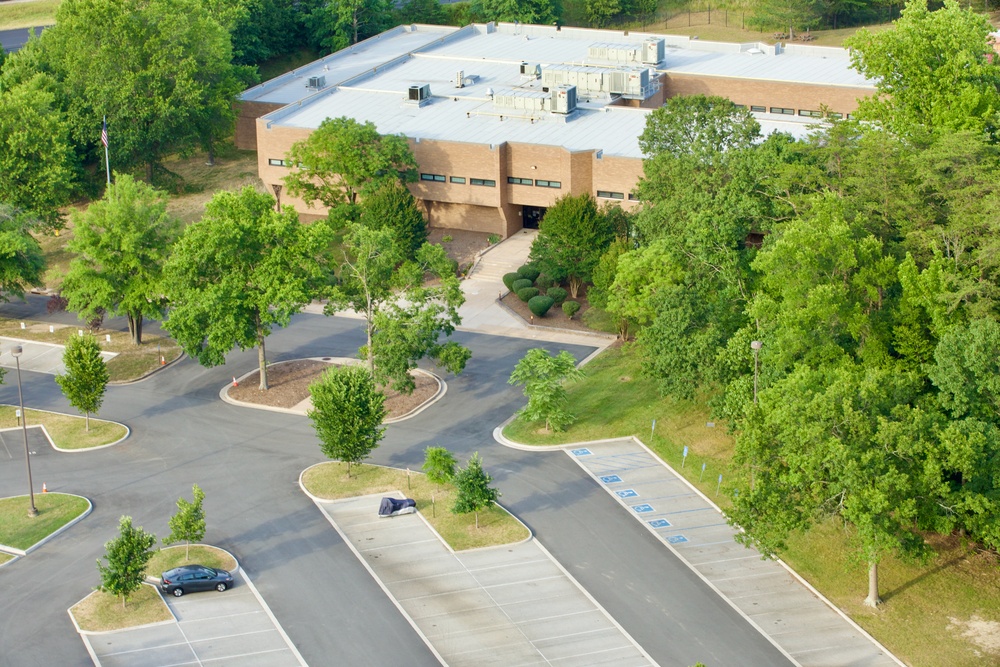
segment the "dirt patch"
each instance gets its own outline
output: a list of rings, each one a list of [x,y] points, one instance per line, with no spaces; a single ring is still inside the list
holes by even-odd
[[[974,614],[969,620],[964,621],[954,618],[949,618],[948,631],[957,631],[966,639],[975,645],[981,650],[991,655],[1000,655],[1000,623],[984,619]]]
[[[479,252],[490,246],[489,239],[491,235],[487,233],[464,230],[437,228],[430,228],[428,232],[428,242],[442,245],[449,256],[457,262],[460,270],[464,270],[471,266]],[[445,242],[445,238],[451,239]]]
[[[501,300],[504,305],[519,316],[526,322],[536,326],[557,328],[587,332],[594,332],[583,322],[583,316],[590,308],[586,298],[585,288],[581,288],[576,299],[567,296],[567,301],[578,301],[582,307],[571,319],[566,316],[560,305],[553,305],[544,317],[535,317],[528,307],[527,303],[523,301],[512,292],[508,292]]]
[[[268,378],[269,390],[263,391],[259,390],[259,370],[241,380],[238,387],[229,387],[228,396],[234,400],[253,404],[284,408],[291,408],[309,398],[309,385],[317,380],[332,364],[321,360],[303,359],[268,366]],[[414,373],[416,388],[408,395],[387,388],[385,405],[388,411],[388,418],[397,418],[407,414],[435,396],[438,390],[438,383],[434,378],[422,373]]]

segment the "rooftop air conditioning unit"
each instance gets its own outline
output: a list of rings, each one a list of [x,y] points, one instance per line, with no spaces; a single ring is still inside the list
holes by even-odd
[[[419,85],[410,85],[408,92],[408,100],[415,102],[422,102],[430,98],[430,84],[421,84]]]
[[[311,89],[320,90],[326,87],[326,79],[324,74],[319,76],[313,76],[309,77],[307,87]]]
[[[563,85],[555,88],[552,92],[552,109],[553,113],[566,115],[571,113],[576,110],[577,104],[577,90],[576,86],[569,86]]]
[[[541,77],[541,64],[522,62],[520,66],[520,74],[523,76],[536,78],[536,79]]]
[[[665,57],[665,43],[663,39],[659,38],[649,38],[643,42],[642,49],[642,64],[655,65],[663,61]]]

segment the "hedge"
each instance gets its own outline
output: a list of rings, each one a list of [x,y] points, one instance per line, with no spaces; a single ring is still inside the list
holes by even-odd
[[[517,295],[522,301],[527,302],[539,294],[539,290],[534,287],[525,287],[521,289],[515,291]]]
[[[581,306],[578,302],[574,301],[567,301],[562,304],[562,309],[564,313],[568,318],[572,319],[575,314],[579,311]]]
[[[534,315],[538,317],[544,317],[554,303],[554,301],[551,297],[542,295],[532,297],[527,303],[529,308]]]

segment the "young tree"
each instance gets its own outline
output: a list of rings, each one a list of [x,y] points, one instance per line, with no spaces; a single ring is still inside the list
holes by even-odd
[[[101,559],[96,560],[102,581],[99,590],[118,596],[122,599],[123,610],[129,596],[139,590],[144,580],[146,567],[153,554],[150,548],[155,544],[156,538],[154,534],[145,532],[142,528],[132,526],[132,517],[122,516],[119,525],[119,536],[105,544],[105,559],[108,564],[104,565]]]
[[[471,512],[475,513],[476,528],[479,529],[478,512],[496,501],[500,494],[498,490],[490,486],[493,478],[482,468],[482,461],[477,451],[471,457],[466,467],[459,470],[454,474],[452,480],[457,492],[453,508],[454,513],[464,514]]]
[[[69,250],[75,254],[61,291],[68,300],[68,307],[85,320],[90,320],[100,313],[123,314],[127,319],[133,345],[141,345],[143,318],[163,316],[166,304],[163,294],[162,273],[170,247],[177,236],[179,223],[166,212],[167,201],[164,193],[125,174],[116,174],[116,182],[107,188],[103,199],[91,204],[85,212],[73,214],[74,236],[68,244]]]
[[[422,468],[431,482],[441,485],[446,484],[454,478],[456,466],[456,460],[453,454],[447,449],[443,447],[427,447],[425,450],[425,461]]]
[[[238,192],[219,191],[207,205],[204,218],[188,227],[177,242],[164,268],[164,282],[171,307],[164,326],[187,353],[207,367],[225,363],[225,356],[233,347],[258,349],[260,390],[268,389],[265,342],[273,326],[286,326],[292,317],[315,296],[317,283],[324,275],[322,258],[330,239],[328,226],[322,220],[307,227],[300,224],[290,207],[276,213],[274,198],[249,186]]]
[[[176,505],[179,510],[169,519],[169,525],[171,532],[169,536],[163,539],[163,544],[170,544],[181,541],[186,542],[185,560],[189,560],[189,550],[191,542],[199,542],[204,538],[206,527],[205,515],[203,505],[205,495],[203,490],[195,483],[192,488],[194,501],[190,502],[183,498],[178,498]]]
[[[581,285],[591,280],[592,274],[602,255],[614,240],[616,231],[609,217],[599,210],[595,200],[589,193],[578,196],[568,195],[560,199],[548,209],[540,225],[539,233],[532,245],[530,259],[545,273],[558,281],[568,280],[571,297],[576,298]]]
[[[524,385],[524,391],[529,403],[518,413],[524,418],[531,421],[544,419],[546,430],[562,431],[575,419],[568,409],[568,400],[564,383],[581,378],[583,374],[576,366],[576,359],[565,350],[554,357],[545,349],[535,348],[530,350],[517,364],[509,380],[510,385]]]
[[[71,404],[86,415],[86,430],[89,431],[89,416],[91,412],[97,413],[102,403],[110,376],[101,353],[100,345],[92,335],[72,337],[68,340],[63,357],[66,373],[56,375],[55,379]]]
[[[384,434],[385,428],[381,425],[387,413],[384,405],[385,395],[377,389],[371,376],[364,368],[357,366],[347,366],[326,370],[321,378],[309,387],[313,407],[307,414],[312,421],[317,433],[323,453],[330,458],[347,462],[349,477],[352,463],[360,464],[378,445]]]
[[[372,122],[362,124],[349,117],[327,118],[308,138],[293,145],[286,157],[288,164],[299,165],[284,178],[289,193],[300,197],[309,205],[319,203],[332,208],[342,204],[357,204],[359,195],[375,190],[386,181],[413,182],[416,178],[416,162],[404,137],[397,135],[380,135]]]

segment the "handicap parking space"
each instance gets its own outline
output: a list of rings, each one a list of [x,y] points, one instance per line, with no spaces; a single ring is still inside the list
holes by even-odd
[[[165,600],[175,620],[145,627],[106,633],[80,633],[96,664],[101,667],[139,667],[173,665],[253,666],[258,665],[271,667],[300,666],[305,663],[255,590],[252,583],[240,570],[234,573],[234,587],[222,593],[212,592],[190,594],[177,598],[169,596]]]

